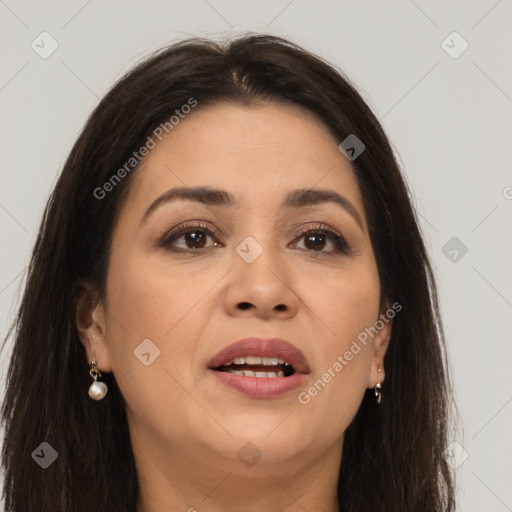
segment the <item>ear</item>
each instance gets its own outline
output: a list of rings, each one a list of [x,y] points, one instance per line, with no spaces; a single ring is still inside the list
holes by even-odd
[[[75,287],[74,295],[75,297],[75,320],[80,340],[84,346],[89,366],[95,357],[97,363],[96,368],[104,373],[112,371],[112,367],[110,355],[107,342],[106,317],[106,313],[100,300],[93,286],[88,283],[80,282]]]
[[[371,369],[369,377],[368,388],[374,388],[378,383],[382,383],[385,378],[384,360],[390,341],[393,321],[385,312],[391,310],[391,306],[385,305],[385,310],[379,316],[375,323],[375,328],[378,330],[373,339],[372,346],[372,358]]]

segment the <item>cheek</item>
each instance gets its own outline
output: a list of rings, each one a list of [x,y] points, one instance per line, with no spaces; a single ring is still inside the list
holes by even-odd
[[[322,344],[322,350],[308,349],[314,358],[314,373],[309,384],[298,397],[298,402],[307,414],[318,415],[323,418],[327,430],[334,436],[348,426],[357,412],[368,384],[372,355],[371,336],[364,330],[373,326],[379,315],[380,284],[376,267],[372,259],[363,262],[359,261],[338,272],[333,272],[323,278],[321,283],[314,288],[315,292],[303,295],[308,298],[307,303],[322,322],[317,322],[323,335],[316,338],[315,343]]]
[[[194,270],[194,263],[188,263],[186,273],[180,264],[169,264],[167,260],[145,253],[118,251],[116,255],[113,251],[107,282],[107,303],[108,341],[114,369],[118,367],[118,373],[123,375],[128,368],[137,373],[145,367],[137,357],[142,342],[159,355],[153,366],[167,369],[182,382],[189,381],[196,360],[195,356],[206,324],[211,316],[213,308],[218,306],[218,301],[211,300],[208,295],[215,292],[215,287],[225,272],[211,268]],[[158,385],[159,376],[154,372],[154,380],[150,382],[151,375],[146,375],[149,384]],[[156,347],[144,341],[149,339]]]
[[[315,308],[315,312],[322,321],[325,340],[329,349],[343,350],[344,347],[349,347],[351,341],[366,328],[372,326],[378,317],[380,297],[380,282],[375,262],[371,257],[361,258],[362,259],[348,261],[344,268],[324,271],[322,277],[309,284],[310,290],[313,283],[315,292],[304,293],[304,297],[308,297],[308,305]]]
[[[186,320],[187,315],[193,311],[219,278],[212,272],[195,272],[189,267],[185,273],[179,264],[166,264],[165,260],[154,258],[150,255],[133,253],[116,266],[114,257],[109,272],[107,291],[109,307],[123,328],[142,339],[152,336],[161,339],[171,334],[182,320]]]
[[[160,434],[166,431],[187,434],[186,426],[193,423],[194,419],[204,415],[204,411],[185,391],[190,385],[196,350],[203,330],[203,326],[208,319],[206,294],[219,279],[217,275],[181,271],[179,265],[172,267],[152,264],[147,254],[143,257],[132,254],[121,260],[113,254],[107,284],[107,304],[108,342],[114,374],[122,394],[126,401],[128,414],[137,416],[139,422],[150,428],[161,428]],[[142,356],[149,353],[149,357]]]

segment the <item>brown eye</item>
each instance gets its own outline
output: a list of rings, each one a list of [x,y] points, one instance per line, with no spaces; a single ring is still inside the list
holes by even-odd
[[[157,245],[168,250],[178,252],[197,251],[220,245],[215,238],[215,232],[205,226],[198,224],[188,224],[181,227],[162,237],[161,241]],[[215,242],[208,247],[208,239],[210,238]]]
[[[210,231],[195,229],[193,230],[189,230],[176,233],[173,236],[166,240],[164,244],[166,248],[170,248],[174,247],[185,250],[190,249],[192,250],[197,249],[203,249],[206,247],[208,238],[213,236]],[[176,244],[181,238],[184,241],[179,245]]]
[[[324,234],[312,233],[314,234],[309,234],[305,236],[305,245],[308,249],[315,250],[321,250],[325,247],[326,243],[326,238]]]
[[[304,240],[304,246],[306,251],[312,253],[326,254],[341,253],[346,254],[350,253],[350,247],[343,237],[333,230],[319,227],[307,231],[300,234],[299,238]],[[330,244],[335,248],[325,250],[326,246]]]
[[[205,247],[207,236],[203,231],[192,231],[182,235],[187,246],[194,249],[201,248]]]

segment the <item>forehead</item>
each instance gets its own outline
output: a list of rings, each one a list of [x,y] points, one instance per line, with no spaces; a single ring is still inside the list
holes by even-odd
[[[312,113],[300,107],[271,103],[261,103],[249,106],[224,102],[206,106],[198,105],[192,113],[182,119],[147,155],[136,173],[128,199],[147,203],[167,189],[178,186],[183,187],[209,186],[229,190],[236,198],[247,199],[265,198],[268,202],[279,201],[292,190],[299,188],[327,188],[335,190],[352,200],[362,208],[360,193],[350,162],[342,155],[338,148],[339,143],[325,125]]]

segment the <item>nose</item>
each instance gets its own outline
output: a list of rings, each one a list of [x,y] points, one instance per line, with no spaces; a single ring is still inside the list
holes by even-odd
[[[255,260],[249,263],[236,253],[234,259],[234,266],[227,276],[229,280],[225,296],[225,309],[230,316],[257,317],[264,319],[278,318],[285,319],[295,316],[299,308],[299,299],[293,288],[294,277],[292,275],[291,269],[286,263],[286,257],[269,248],[265,248]]]

